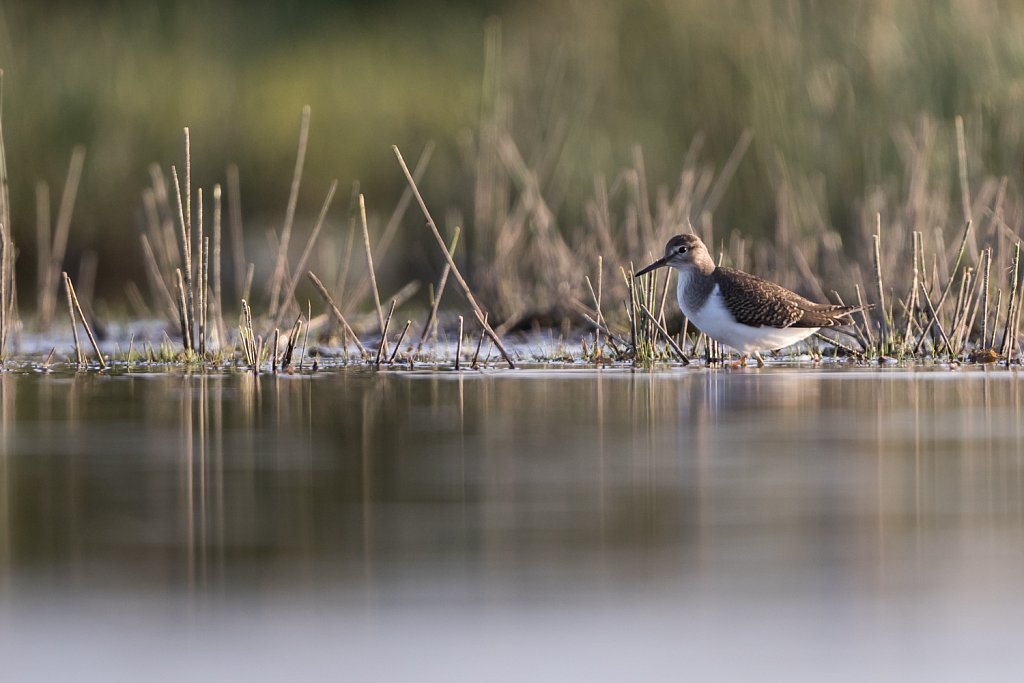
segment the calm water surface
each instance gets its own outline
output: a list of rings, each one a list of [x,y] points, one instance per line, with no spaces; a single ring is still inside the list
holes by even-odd
[[[855,680],[890,678],[1019,680],[1024,603],[1024,376],[1006,371],[772,369],[760,370],[422,372],[327,371],[311,376],[137,374],[116,376],[0,374],[0,657],[19,679],[52,679],[86,671],[95,680],[199,679],[309,677],[325,680],[620,680],[753,678]]]

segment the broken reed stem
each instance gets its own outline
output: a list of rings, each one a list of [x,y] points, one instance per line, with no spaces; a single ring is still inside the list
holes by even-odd
[[[257,354],[256,343],[253,331],[251,310],[246,300],[242,298],[241,303],[242,311],[240,315],[239,326],[239,340],[242,347],[243,355],[248,366],[252,369],[257,363]]]
[[[369,354],[351,328],[341,312],[320,280],[312,271],[308,271],[307,276],[318,292],[331,312],[342,325],[346,334],[353,339],[361,354],[364,358]]]
[[[71,279],[66,272],[63,275],[67,292],[77,314],[81,321],[91,345],[97,357],[101,369],[106,369],[106,363],[96,341],[90,325],[83,312],[74,289]],[[76,341],[76,346],[78,346],[77,331],[75,335]],[[74,318],[72,315],[72,323],[74,323]]]
[[[302,273],[306,266],[324,224],[338,186],[338,182],[335,178],[331,183],[316,222],[299,260],[294,270],[294,274],[283,291],[279,313],[279,318],[283,318],[293,297]]]
[[[432,299],[431,309],[417,345],[416,352],[418,355],[425,341],[432,329],[436,328],[438,311],[441,299],[446,286],[450,271],[450,265],[446,262],[441,275],[437,289]],[[448,249],[449,256],[453,256],[455,250],[459,240],[461,229],[459,226],[455,226],[451,243]]]
[[[74,308],[70,279],[66,272],[62,274],[65,287],[69,318],[74,338],[77,363],[79,367],[85,366],[85,358],[81,348]]]
[[[269,317],[275,320],[280,304],[280,295],[287,264],[287,255],[298,198],[308,143],[311,107],[307,105],[303,107],[296,161],[284,223],[278,247],[277,257],[271,283]]]
[[[486,321],[483,311],[477,303],[468,284],[462,276],[456,265],[452,256],[448,252],[444,241],[434,222],[403,157],[397,146],[392,145],[393,151],[431,231],[437,243],[444,254],[457,281],[462,289],[476,316],[510,368],[514,369],[515,365],[499,337]]]
[[[931,320],[939,330],[941,336],[946,347],[947,355],[952,355],[955,351],[946,333],[941,324],[937,319],[936,307],[932,304],[925,285],[922,281],[921,286],[921,291],[931,316]]]
[[[858,303],[857,307],[861,315],[864,325],[865,331],[869,345],[877,351],[880,356],[881,350],[876,346],[872,329],[872,322],[868,316],[866,307],[864,304],[859,283],[855,285],[855,291]]]
[[[689,365],[689,359],[672,337],[647,307],[640,303],[639,306],[641,311],[673,350],[680,359],[684,365]]]
[[[961,262],[966,246],[969,237],[971,233],[972,222],[968,220],[965,225],[961,240],[953,267],[949,272],[949,278],[939,300],[934,307],[935,311],[940,310],[950,291]],[[932,316],[931,320],[927,324],[914,348],[914,354],[917,355],[924,341],[927,337],[932,325],[937,323],[937,316]],[[926,279],[922,282],[922,286],[925,286]],[[930,298],[929,305],[931,305]]]
[[[629,342],[618,335],[610,329],[607,325],[596,320],[584,312],[582,316],[589,324],[593,325],[604,333],[607,339],[613,343],[624,347],[629,345]]]
[[[300,355],[299,366],[299,371],[301,372],[303,368],[304,359],[306,352],[309,328],[312,320],[311,315],[311,302],[307,299],[307,323],[304,330],[303,339]]]
[[[460,363],[462,350],[464,326],[464,320],[463,316],[458,316],[459,325],[458,326],[458,335],[454,366],[454,370],[459,371],[460,369]]]
[[[482,328],[478,341],[471,363],[471,369],[478,369],[478,360],[482,345],[484,339],[486,335],[485,331]],[[487,314],[485,312],[485,319]]]
[[[412,321],[408,319],[395,344],[394,349],[388,361],[389,364],[393,364],[398,353],[402,342],[411,326]]]
[[[303,326],[303,321],[300,313],[296,318],[296,320],[286,339],[285,349],[281,356],[281,369],[284,370],[290,367],[296,346],[298,342],[298,338]]]
[[[387,347],[386,342],[387,331],[397,303],[397,299],[393,299],[387,316],[383,323],[381,339],[377,352],[375,362],[375,366],[379,368],[383,356],[386,352]]]

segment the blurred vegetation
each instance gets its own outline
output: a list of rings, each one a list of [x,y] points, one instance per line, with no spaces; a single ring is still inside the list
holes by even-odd
[[[1010,178],[1010,194],[1019,193],[1024,147],[1024,4],[998,0],[821,2],[733,0],[644,0],[381,2],[282,2],[268,5],[238,1],[73,2],[0,1],[0,66],[5,70],[4,121],[20,279],[26,292],[33,290],[35,181],[46,179],[56,202],[73,145],[84,144],[88,154],[71,235],[70,269],[84,247],[99,250],[100,291],[117,292],[126,277],[143,281],[136,237],[150,162],[182,164],[181,128],[192,130],[194,186],[222,183],[226,164],[239,163],[247,239],[259,241],[284,218],[301,107],[312,105],[312,134],[299,212],[313,215],[330,180],[359,181],[372,213],[388,215],[405,185],[389,149],[394,142],[413,159],[429,140],[439,145],[421,186],[439,215],[456,206],[472,248],[475,156],[481,121],[498,106],[513,137],[531,164],[553,145],[556,194],[548,199],[564,230],[581,225],[596,173],[612,178],[642,149],[651,188],[676,186],[686,153],[701,135],[700,160],[719,169],[746,128],[753,132],[752,144],[714,217],[715,223],[756,237],[774,234],[782,192],[811,194],[822,212],[799,229],[813,233],[815,220],[852,235],[860,219],[859,204],[875,186],[902,190],[908,181],[900,142],[927,117],[939,122],[933,173],[950,178],[949,193],[958,194],[951,119],[964,115],[972,170]],[[382,278],[387,288],[401,285],[427,254],[439,264],[419,216],[408,213],[406,236]],[[485,79],[485,34],[490,25],[501,37],[495,72]],[[331,217],[336,227],[349,224],[341,201]]]

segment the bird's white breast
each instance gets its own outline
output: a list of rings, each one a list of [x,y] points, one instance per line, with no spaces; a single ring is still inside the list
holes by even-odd
[[[767,326],[751,326],[737,322],[728,309],[720,289],[716,283],[704,303],[698,307],[689,306],[684,293],[691,276],[680,271],[677,289],[677,297],[680,308],[684,314],[700,331],[719,342],[733,348],[741,353],[778,349],[791,345],[804,339],[816,332],[820,328],[778,328]]]

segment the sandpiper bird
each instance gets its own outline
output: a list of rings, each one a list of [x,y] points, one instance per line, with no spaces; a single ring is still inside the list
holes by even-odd
[[[740,352],[740,366],[752,354],[761,368],[764,364],[760,351],[778,349],[803,340],[824,327],[837,328],[850,323],[842,318],[859,309],[855,307],[815,303],[779,285],[741,271],[716,265],[704,243],[694,234],[682,234],[672,237],[667,243],[664,256],[636,273],[638,277],[658,268],[670,266],[678,271],[677,300],[684,315],[707,336]]]

